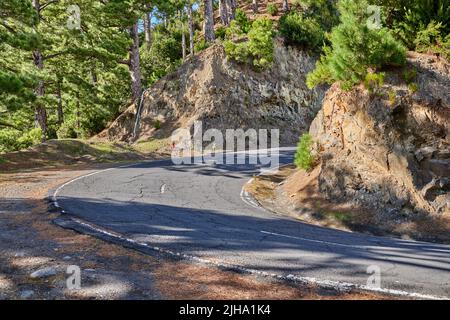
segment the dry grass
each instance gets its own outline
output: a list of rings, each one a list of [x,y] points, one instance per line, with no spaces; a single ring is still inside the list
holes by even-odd
[[[19,170],[48,169],[58,169],[79,167],[88,165],[91,166],[100,163],[133,162],[148,159],[160,159],[168,156],[168,150],[167,141],[163,140],[155,140],[144,142],[134,145],[118,142],[110,142],[96,139],[86,140],[67,139],[65,140],[51,140],[45,143],[23,150],[0,155],[0,172],[19,172]]]
[[[369,293],[352,292],[344,293],[333,291],[324,291],[319,288],[302,286],[293,286],[275,281],[268,280],[264,281],[254,277],[193,264],[180,262],[176,263],[163,263],[154,271],[157,279],[157,286],[160,292],[170,299],[183,300],[183,299],[206,300],[295,300],[334,300],[338,299],[353,300],[370,300],[391,299],[393,298]]]

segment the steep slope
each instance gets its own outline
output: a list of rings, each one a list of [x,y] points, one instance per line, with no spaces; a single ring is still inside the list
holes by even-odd
[[[141,119],[137,135],[132,136],[137,112],[136,106],[132,106],[127,110],[106,130],[100,134],[101,138],[133,142],[145,140],[153,137],[160,138],[168,137],[176,128],[191,128],[195,120],[203,121],[204,130],[214,128],[221,130],[242,128],[267,129],[280,128],[281,143],[285,145],[295,143],[300,133],[308,129],[311,122],[320,108],[325,89],[310,90],[306,87],[305,80],[307,73],[314,68],[315,60],[306,53],[295,48],[285,46],[281,41],[277,41],[275,51],[275,61],[270,70],[259,73],[246,66],[237,64],[227,58],[222,46],[215,45],[187,61],[175,72],[165,77],[144,93],[141,114]]]
[[[320,189],[327,194],[329,198],[336,200],[346,199],[382,211],[385,219],[407,218],[418,213],[450,215],[450,64],[433,56],[411,53],[408,59],[410,74],[414,74],[413,69],[417,69],[417,75],[409,85],[405,82],[405,76],[399,71],[389,72],[384,84],[375,94],[371,94],[362,86],[348,92],[342,92],[336,84],[327,92],[322,109],[312,124],[310,132],[318,144],[317,148],[322,160],[319,181]]]

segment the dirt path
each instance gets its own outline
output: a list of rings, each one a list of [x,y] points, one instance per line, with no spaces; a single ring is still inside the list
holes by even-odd
[[[59,213],[49,211],[46,199],[49,190],[75,177],[86,174],[102,167],[71,167],[46,171],[33,171],[22,173],[0,174],[0,299],[341,299],[376,299],[381,298],[372,294],[338,293],[316,288],[290,285],[248,275],[243,275],[214,268],[185,262],[179,262],[149,256],[61,228],[51,222]],[[66,270],[71,264],[81,268],[81,290],[68,290],[66,283],[67,277]],[[32,278],[31,273],[45,270],[49,275]]]

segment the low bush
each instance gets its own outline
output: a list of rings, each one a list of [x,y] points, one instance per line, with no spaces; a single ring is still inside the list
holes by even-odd
[[[261,70],[269,67],[273,61],[274,55],[274,44],[273,40],[274,34],[274,29],[273,22],[267,19],[257,19],[252,24],[247,34],[242,34],[240,29],[236,29],[236,24],[232,24],[227,32],[227,40],[224,41],[224,46],[227,56],[238,62],[251,64],[256,70]]]
[[[369,91],[370,94],[377,94],[383,85],[384,83],[385,74],[383,73],[368,73],[365,78],[364,83],[365,88]]]
[[[305,46],[315,51],[320,50],[325,40],[325,31],[317,21],[310,17],[305,17],[304,14],[297,12],[292,12],[282,16],[279,23],[279,30],[281,35],[291,42]]]
[[[252,23],[250,19],[248,18],[246,14],[242,9],[239,8],[236,10],[234,22],[235,20],[235,22],[242,32],[243,33],[247,33],[249,32],[252,25]]]
[[[313,140],[311,134],[303,134],[301,137],[297,147],[294,163],[299,168],[307,171],[311,170],[315,162],[315,158],[312,153]]]
[[[279,11],[278,12],[278,8],[276,4],[269,4],[267,7],[267,11],[271,16],[275,16],[277,15]]]

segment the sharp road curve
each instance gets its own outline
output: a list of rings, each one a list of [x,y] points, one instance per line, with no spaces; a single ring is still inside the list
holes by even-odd
[[[319,281],[342,282],[365,286],[369,277],[368,268],[380,268],[382,288],[442,297],[450,297],[450,246],[377,237],[328,229],[302,223],[290,218],[275,215],[253,205],[242,198],[242,189],[252,176],[260,172],[256,165],[175,165],[169,160],[147,162],[100,172],[76,179],[60,187],[53,196],[60,207],[64,209],[66,217],[80,219],[107,231],[112,231],[131,240],[168,250],[213,261],[284,276],[313,278]],[[292,163],[293,153],[291,149],[279,150],[281,164]]]

